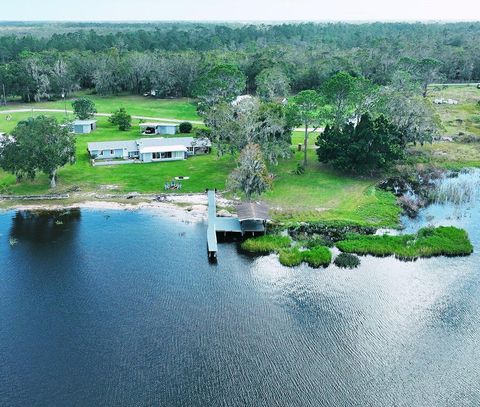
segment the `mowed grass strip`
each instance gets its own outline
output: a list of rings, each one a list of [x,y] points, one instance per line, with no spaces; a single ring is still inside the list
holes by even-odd
[[[180,120],[187,120],[197,121],[201,120],[197,113],[197,105],[194,100],[185,98],[171,99],[160,99],[149,97],[131,95],[117,96],[102,96],[89,94],[88,90],[83,92],[79,92],[69,97],[66,101],[67,110],[73,110],[71,104],[74,99],[81,97],[86,97],[94,101],[96,108],[99,113],[111,113],[122,107],[126,109],[127,113],[134,116],[141,116]],[[24,104],[16,102],[0,107],[0,112],[4,110],[25,109],[65,109],[65,102],[61,100],[53,101]]]
[[[410,234],[394,236],[385,235],[379,236],[351,235],[345,240],[341,241],[336,244],[341,251],[347,253],[353,253],[361,255],[372,255],[382,257],[393,255],[400,259],[411,260],[422,257],[426,258],[436,256],[465,256],[473,253],[473,247],[469,239],[467,232],[461,229],[449,226],[451,227],[424,228],[420,229],[417,234]]]

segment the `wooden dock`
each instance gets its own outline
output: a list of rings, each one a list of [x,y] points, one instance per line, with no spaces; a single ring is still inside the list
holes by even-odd
[[[257,216],[253,217],[247,217],[241,219],[238,217],[218,217],[216,207],[216,194],[215,190],[208,190],[208,216],[207,239],[207,248],[209,258],[216,259],[218,250],[217,233],[230,234],[239,234],[242,236],[246,233],[264,233],[266,229],[266,214],[264,219]]]

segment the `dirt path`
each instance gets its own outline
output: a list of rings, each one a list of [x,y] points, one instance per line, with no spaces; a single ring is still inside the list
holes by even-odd
[[[18,109],[4,110],[0,111],[0,114],[5,115],[17,113],[39,112],[52,113],[65,113],[65,109],[47,109],[39,108],[27,109]],[[133,115],[132,119],[150,120],[166,122],[171,123],[179,123],[187,121],[185,120],[172,119],[155,117],[141,116],[137,116]],[[108,113],[96,113],[95,116],[100,117],[109,117],[112,115]],[[188,120],[188,121],[194,124],[199,124],[200,126],[204,122],[192,120]],[[73,111],[67,109],[67,113],[73,114]]]
[[[24,108],[22,109],[1,110],[0,115],[5,115],[17,113],[39,112],[52,113],[63,113],[66,111],[63,109],[50,109],[36,108],[28,109]],[[164,118],[157,117],[141,116],[132,115],[133,119],[145,120],[149,120],[162,122],[173,123],[181,123],[187,121],[193,124],[200,125],[205,124],[201,121],[195,120],[184,120]],[[95,116],[100,117],[109,117],[113,114],[107,113],[96,113]],[[304,128],[295,128],[294,131],[304,131]],[[73,114],[73,111],[67,110],[67,114]],[[312,133],[315,129],[309,129]],[[321,131],[324,129],[316,129],[317,131]]]

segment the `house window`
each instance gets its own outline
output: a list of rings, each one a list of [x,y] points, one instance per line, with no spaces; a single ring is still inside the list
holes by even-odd
[[[103,156],[103,150],[100,150],[99,155]]]
[[[113,155],[114,155],[114,150],[110,150],[110,154]]]
[[[172,152],[163,152],[165,153],[161,153],[161,158],[163,159],[172,158]]]
[[[161,157],[160,158],[160,154],[159,152],[156,152],[152,153],[152,159],[160,159]]]

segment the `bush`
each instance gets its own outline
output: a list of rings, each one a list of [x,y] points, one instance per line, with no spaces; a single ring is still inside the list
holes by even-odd
[[[360,259],[355,255],[348,253],[341,253],[335,258],[334,263],[337,266],[341,268],[348,268],[352,269],[358,267],[360,264]]]
[[[296,175],[303,175],[305,172],[305,168],[301,163],[297,163],[297,165],[295,169],[293,170],[293,174]]]
[[[126,131],[130,129],[131,127],[131,123],[132,119],[130,115],[126,112],[125,108],[121,108],[115,112],[109,117],[108,121],[113,124],[118,126],[119,130],[122,131]]]
[[[337,247],[342,251],[347,253],[368,254],[381,257],[394,255],[398,258],[406,260],[411,260],[420,257],[429,257],[445,255],[448,256],[462,256],[471,254],[473,251],[473,247],[469,239],[468,235],[464,230],[453,227],[440,227],[436,228],[424,228],[419,230],[417,234],[408,234],[396,236],[385,235],[381,236],[376,235],[372,236],[351,235],[344,240],[337,243]]]
[[[311,267],[317,268],[322,266],[326,267],[331,263],[332,257],[330,250],[324,246],[319,246],[303,252],[303,258],[306,263]]]
[[[250,238],[244,241],[241,246],[243,250],[253,253],[266,254],[277,252],[281,249],[288,248],[291,243],[291,239],[287,236],[269,235],[265,235],[257,238]]]
[[[185,133],[183,134],[191,133],[193,127],[192,123],[188,122],[183,122],[179,124],[179,129],[180,133]]]
[[[279,260],[282,265],[289,267],[293,267],[297,266],[301,264],[303,260],[303,253],[297,248],[290,248],[286,249],[281,249],[279,253]]]

